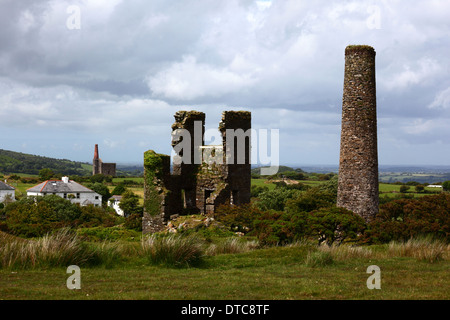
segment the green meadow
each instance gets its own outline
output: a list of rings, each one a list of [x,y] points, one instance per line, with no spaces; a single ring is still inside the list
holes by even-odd
[[[81,289],[68,290],[66,283],[68,276],[65,267],[50,267],[34,268],[26,270],[5,268],[0,270],[0,299],[21,299],[34,300],[59,299],[94,300],[98,299],[217,300],[259,300],[364,299],[371,300],[424,299],[445,300],[450,298],[450,279],[448,272],[450,266],[448,246],[441,247],[441,257],[436,261],[421,257],[413,253],[405,254],[400,250],[393,249],[395,245],[364,247],[341,246],[341,248],[331,248],[319,247],[309,243],[299,243],[290,246],[263,248],[242,252],[206,255],[198,266],[186,267],[174,267],[149,263],[148,257],[137,253],[137,244],[128,244],[129,248],[122,246],[117,259],[104,265],[80,268]],[[381,289],[368,289],[367,282],[369,275],[366,269],[373,264],[380,268]],[[427,250],[432,251],[432,244],[426,244]]]

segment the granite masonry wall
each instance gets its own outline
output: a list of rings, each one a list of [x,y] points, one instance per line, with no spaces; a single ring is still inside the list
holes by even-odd
[[[97,143],[95,146],[93,162],[93,175],[98,174],[102,174],[112,176],[116,176],[116,163],[105,163],[99,158],[98,145]]]
[[[144,155],[144,175],[145,179],[144,198],[143,233],[155,232],[160,231],[171,217],[176,215],[197,214],[213,215],[217,207],[222,204],[244,204],[250,201],[251,166],[250,159],[250,145],[251,113],[244,111],[224,111],[219,127],[223,141],[222,145],[204,145],[204,134],[205,114],[197,111],[179,111],[174,115],[175,121],[172,127],[172,143],[175,153],[172,173],[170,173],[170,156],[158,154],[151,150],[147,151]],[[242,163],[236,163],[237,154],[231,159],[227,159],[227,153],[223,151],[233,149],[226,141],[227,131],[230,135],[240,128],[248,134],[247,137],[233,138],[234,144],[242,143],[245,155],[240,158]]]

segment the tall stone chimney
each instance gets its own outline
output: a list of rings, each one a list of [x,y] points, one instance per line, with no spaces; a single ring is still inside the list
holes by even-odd
[[[101,173],[101,161],[99,157],[98,146],[98,144],[95,144],[94,156],[93,161],[93,175]]]
[[[342,116],[338,191],[337,206],[346,208],[361,216],[368,222],[373,219],[378,212],[379,201],[378,174],[377,131],[376,96],[375,61],[375,51],[372,47],[363,45],[352,45],[345,48],[345,67]]]
[[[95,161],[95,159],[99,159],[98,146],[98,144],[95,144],[94,159]]]

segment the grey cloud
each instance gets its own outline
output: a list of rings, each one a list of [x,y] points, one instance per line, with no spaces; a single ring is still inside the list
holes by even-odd
[[[450,43],[447,13],[450,7],[446,0],[413,4],[407,1],[320,1],[274,0],[264,10],[251,0],[209,1],[96,1],[37,1],[2,1],[0,5],[0,95],[0,123],[10,129],[18,126],[59,131],[63,127],[87,135],[81,140],[89,142],[89,133],[114,145],[115,128],[124,126],[125,141],[149,142],[162,146],[157,139],[165,139],[162,128],[170,126],[174,112],[179,109],[196,109],[207,112],[207,119],[219,119],[223,109],[244,109],[253,111],[254,127],[280,126],[282,139],[299,139],[298,149],[311,148],[308,157],[336,159],[336,150],[329,141],[338,142],[342,97],[345,47],[350,44],[370,44],[377,50],[377,95],[381,150],[396,150],[390,147],[399,141],[413,145],[422,145],[436,141],[447,143],[448,129],[442,124],[450,119],[448,98],[450,59],[447,53]],[[81,10],[81,30],[70,30],[66,28],[67,5],[78,5]],[[367,21],[374,6],[380,10],[380,28],[370,28]],[[300,151],[285,145],[285,157],[297,157]],[[328,148],[320,151],[320,141]],[[149,139],[137,139],[146,134]]]

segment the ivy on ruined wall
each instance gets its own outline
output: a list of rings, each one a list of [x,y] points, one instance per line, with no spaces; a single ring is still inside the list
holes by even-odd
[[[162,199],[167,196],[169,191],[165,188],[159,183],[163,178],[164,172],[163,168],[164,166],[164,158],[170,158],[168,155],[158,154],[152,150],[149,150],[144,153],[144,178],[145,182],[144,195],[144,212],[152,216],[155,216],[161,214]]]

